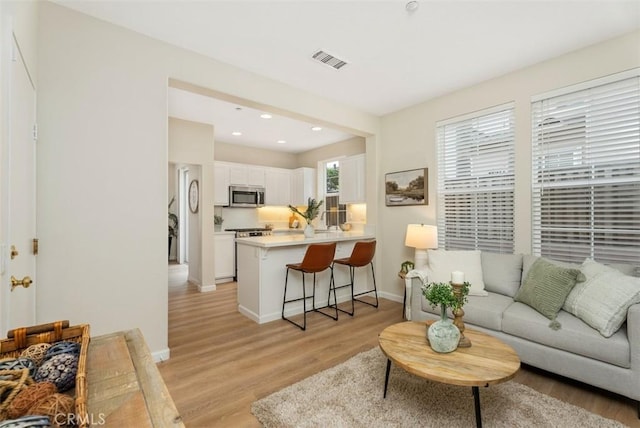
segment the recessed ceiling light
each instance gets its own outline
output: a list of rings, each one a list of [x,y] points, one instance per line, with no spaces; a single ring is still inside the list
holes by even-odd
[[[286,140],[278,140],[277,143],[280,144],[285,144],[286,142]]]
[[[407,3],[406,3],[405,7],[407,11],[407,12],[412,13],[416,11],[419,7],[419,2],[414,0]]]
[[[232,135],[235,136],[241,136],[242,134],[243,133],[239,131],[236,131],[232,132]]]
[[[260,115],[261,118],[266,119],[271,119],[272,117],[273,116],[267,113],[264,113]]]
[[[322,129],[323,128],[319,126],[315,126],[310,129],[313,131],[321,131]]]

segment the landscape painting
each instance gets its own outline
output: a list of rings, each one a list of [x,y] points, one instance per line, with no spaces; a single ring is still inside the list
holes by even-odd
[[[387,206],[428,205],[428,181],[427,168],[418,169],[389,173],[385,175],[385,201]]]

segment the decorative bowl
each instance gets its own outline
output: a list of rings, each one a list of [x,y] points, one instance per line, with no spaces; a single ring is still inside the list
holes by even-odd
[[[344,224],[340,224],[339,226],[342,231],[347,231],[351,230],[352,225],[349,223],[342,223]]]

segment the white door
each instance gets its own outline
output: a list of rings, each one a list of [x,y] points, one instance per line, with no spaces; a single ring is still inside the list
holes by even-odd
[[[4,229],[3,234],[6,240],[3,244],[3,261],[2,290],[0,294],[2,298],[2,330],[0,334],[5,338],[6,331],[16,327],[34,325],[36,321],[36,260],[33,243],[36,233],[35,164],[36,159],[34,127],[35,123],[35,90],[14,38],[11,36],[12,44],[10,55],[6,85],[8,96],[4,105],[6,114],[5,119],[6,128],[4,136],[2,156],[3,203],[2,212]],[[12,278],[23,284],[32,281],[28,289],[21,284],[12,289]]]

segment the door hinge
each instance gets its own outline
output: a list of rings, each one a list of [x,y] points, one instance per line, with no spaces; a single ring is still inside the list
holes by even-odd
[[[36,238],[35,237],[32,241],[32,251],[33,255],[38,255],[39,245],[39,240]]]
[[[39,125],[35,124],[33,126],[33,140],[36,141],[38,140],[38,126]]]

